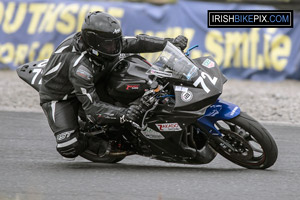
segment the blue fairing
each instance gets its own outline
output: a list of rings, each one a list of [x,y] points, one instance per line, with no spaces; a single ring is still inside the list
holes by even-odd
[[[205,128],[210,133],[214,135],[220,135],[221,133],[216,129],[214,125],[216,121],[221,120],[226,120],[231,119],[239,115],[240,113],[240,109],[237,105],[218,99],[215,103],[207,108],[205,115],[198,119],[198,122],[202,128]]]

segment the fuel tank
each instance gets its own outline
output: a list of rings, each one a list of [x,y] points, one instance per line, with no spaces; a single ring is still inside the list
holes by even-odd
[[[151,64],[146,61],[143,57],[137,55],[133,55],[126,58],[118,63],[114,68],[110,74],[107,86],[107,91],[108,95],[116,101],[125,104],[132,102],[143,95],[146,89],[150,88],[149,83],[148,85],[149,78],[146,74],[151,65]]]

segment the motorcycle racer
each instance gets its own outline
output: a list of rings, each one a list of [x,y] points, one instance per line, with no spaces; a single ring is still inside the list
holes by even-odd
[[[104,101],[100,95],[96,92],[95,84],[104,80],[106,76],[114,64],[121,57],[121,53],[136,53],[155,52],[163,50],[168,41],[183,50],[187,45],[187,38],[181,35],[175,38],[161,38],[144,35],[138,35],[134,37],[129,37],[123,36],[121,26],[118,20],[107,13],[96,11],[87,14],[83,23],[81,31],[66,38],[57,48],[51,56],[43,72],[42,79],[42,84],[39,92],[40,96],[40,103],[47,118],[49,125],[55,136],[57,144],[56,149],[64,158],[74,158],[86,150],[89,145],[89,141],[84,135],[80,133],[78,121],[78,115],[81,108],[84,112],[87,119],[92,123],[101,125],[105,124],[120,125],[124,120],[137,121],[143,113],[139,105],[132,105],[127,108],[115,106]],[[100,148],[102,153],[106,149]],[[103,146],[108,147],[106,142]]]

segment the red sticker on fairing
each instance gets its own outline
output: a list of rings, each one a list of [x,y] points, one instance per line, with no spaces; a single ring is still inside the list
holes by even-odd
[[[156,126],[159,130],[159,131],[166,132],[176,131],[180,131],[182,130],[178,123],[163,123],[159,124],[155,124]]]
[[[134,85],[127,85],[126,90],[138,90],[140,86],[141,85],[138,84]]]

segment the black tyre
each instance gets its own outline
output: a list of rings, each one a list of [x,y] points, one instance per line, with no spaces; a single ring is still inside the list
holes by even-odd
[[[274,140],[268,131],[257,121],[245,113],[241,112],[240,115],[234,118],[227,121],[218,121],[215,125],[219,130],[222,134],[221,140],[217,139],[216,136],[211,137],[210,142],[212,147],[225,158],[240,166],[251,169],[265,169],[270,167],[276,162],[278,154],[277,146]]]
[[[80,156],[84,158],[93,162],[102,163],[115,163],[119,162],[125,158],[127,156],[105,156],[101,157],[97,156],[98,155],[88,150],[87,150],[80,155]]]

